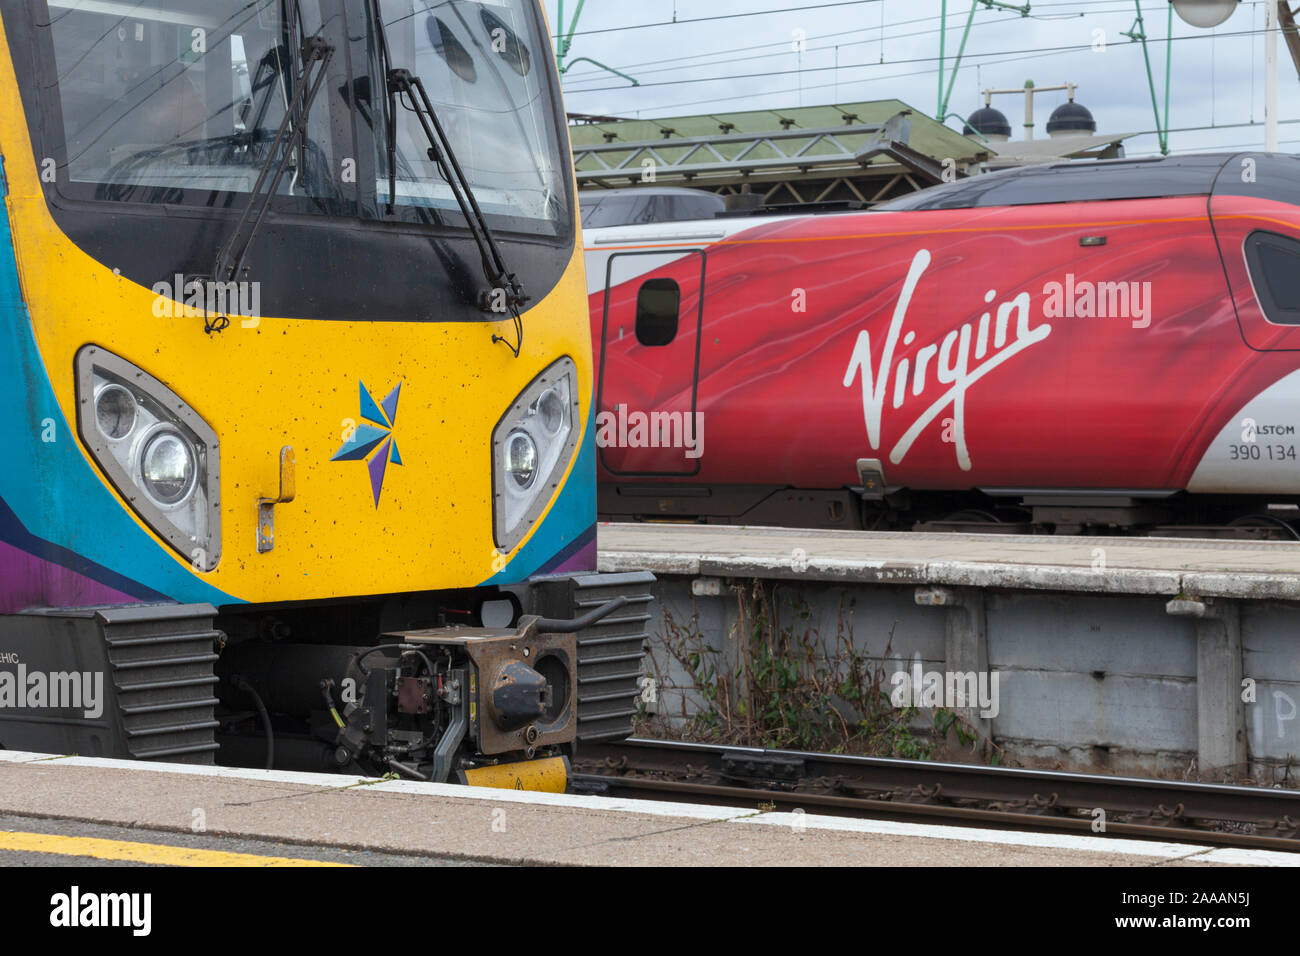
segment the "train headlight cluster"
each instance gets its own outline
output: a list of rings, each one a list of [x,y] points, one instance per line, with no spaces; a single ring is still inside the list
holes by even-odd
[[[80,435],[85,445],[119,493],[142,519],[198,570],[214,569],[220,556],[218,440],[214,431],[177,395],[152,376],[123,359],[95,346],[87,346],[78,353],[76,363]]]
[[[520,394],[495,428],[493,438],[494,533],[497,547],[505,552],[517,545],[552,497],[576,449],[578,437],[576,423],[579,413],[576,365],[566,356],[551,365]]]

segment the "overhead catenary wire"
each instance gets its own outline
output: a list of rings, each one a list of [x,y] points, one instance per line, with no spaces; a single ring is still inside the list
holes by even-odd
[[[802,13],[824,8],[872,3],[883,3],[883,0],[847,0],[847,2],[813,4],[796,7],[734,13],[682,20],[678,19],[574,32],[573,37],[630,30],[677,26],[694,23],[725,20],[790,12]],[[1115,10],[1077,10],[1044,16],[1031,12],[1026,18],[1017,13],[1007,14],[1014,19],[1054,20],[1098,14],[1125,12],[1131,9],[1128,0],[1067,0],[1063,2],[1036,4],[1033,9],[1071,8],[1110,5],[1117,5]],[[944,19],[939,14],[853,30],[848,33],[876,32],[883,26],[898,26]],[[958,17],[961,11],[955,10],[947,15],[950,20]],[[649,65],[667,61],[656,59],[639,65]],[[758,46],[784,46],[785,41]],[[828,38],[840,34],[824,34],[816,38]],[[553,35],[551,39],[560,40],[560,35]],[[988,12],[998,13],[1003,12],[990,9]],[[596,75],[600,71],[588,71]],[[928,32],[939,32],[937,28]]]
[[[638,89],[658,87],[729,81],[832,71],[838,67],[828,65],[797,70],[768,71],[761,73],[740,74],[678,79],[639,84]],[[1088,43],[1049,47],[1033,48],[1029,50],[1005,50],[965,54],[968,59],[1010,55],[1018,53],[1061,54],[1092,50],[1092,45]],[[885,65],[938,62],[939,56],[924,56],[905,59],[885,61]],[[567,95],[626,89],[620,86],[605,86],[570,90],[565,90]],[[1262,34],[1263,30],[1248,30],[1217,35],[1222,38],[1249,36]],[[1211,34],[1172,36],[1172,42],[1209,39]],[[869,63],[842,64],[838,69],[865,69],[883,64]],[[1141,49],[1135,44],[1115,44],[1115,49]]]
[[[938,56],[918,56],[884,61],[884,43],[938,32],[939,16],[916,17],[886,23],[886,3],[882,2],[880,23],[854,30],[813,35],[811,41],[827,39],[835,42],[807,47],[807,53],[820,53],[828,65],[750,73],[721,74],[724,67],[748,61],[761,61],[789,55],[789,40],[743,46],[651,61],[650,76],[668,71],[679,75],[669,79],[643,82],[641,86],[672,88],[699,84],[706,89],[710,83],[751,80],[780,81],[784,78],[798,78],[798,85],[749,89],[737,95],[713,95],[684,100],[671,99],[626,110],[624,115],[649,119],[655,116],[668,117],[694,107],[728,110],[728,104],[766,98],[782,102],[769,108],[776,110],[794,108],[784,99],[806,92],[835,89],[837,102],[841,100],[840,88],[847,86],[842,98],[854,101],[869,98],[860,91],[885,81],[933,75],[937,71]],[[1052,57],[1057,58],[1094,52],[1092,43],[1072,44],[967,53],[966,61],[974,66],[977,79],[982,69]],[[1069,18],[1102,17],[1112,20],[1119,15],[1131,16],[1131,0],[1070,0],[1070,2],[1034,4],[1035,19],[1057,21]],[[1266,32],[1258,24],[1258,0],[1244,0],[1253,10],[1248,28],[1232,31],[1215,30],[1172,36],[1171,43],[1191,39],[1209,39],[1211,50],[1217,55],[1219,45],[1231,50],[1239,62],[1246,59],[1240,43],[1248,43],[1253,61],[1258,44],[1254,41]],[[844,63],[839,47],[867,46],[881,45],[881,61],[868,57],[866,62]],[[1252,124],[1218,124],[1212,116],[1210,124],[1176,127],[1169,132],[1188,133],[1207,132],[1255,125],[1251,109]],[[585,85],[566,87],[566,94],[572,96],[601,93],[616,87]],[[976,20],[976,26],[1005,26],[1020,18],[1014,15]],[[833,80],[818,84],[804,84],[802,73],[833,73]],[[922,68],[881,73],[871,68],[882,66],[906,66],[915,63]],[[1111,41],[1106,50],[1140,49],[1138,44]],[[1156,135],[1156,130],[1139,129],[1130,134],[1134,138]],[[923,30],[908,31],[899,29],[915,24],[935,24]],[[717,71],[704,76],[691,76],[691,72],[707,70],[712,66]],[[1255,80],[1242,84],[1249,88],[1253,105]],[[960,8],[949,12],[949,19],[967,12]],[[595,74],[574,74],[573,79],[594,78]],[[842,75],[845,70],[855,72],[849,79]],[[832,62],[831,53],[835,51],[838,62]],[[1124,124],[1128,130],[1139,124]],[[1109,24],[1104,24],[1108,31],[1115,33]],[[865,39],[850,39],[859,34]],[[610,112],[607,107],[597,111]],[[977,90],[981,81],[975,80]]]
[[[678,19],[642,24],[633,24],[617,27],[600,28],[566,34],[562,39],[570,39],[576,37],[668,26],[673,26],[785,13],[802,13],[814,10],[838,7],[855,6],[881,2],[881,0],[835,0],[837,1],[773,9],[724,14],[686,19]],[[560,35],[552,35],[552,40],[561,40]]]
[[[637,70],[640,76],[750,60],[782,55],[790,51],[790,40],[782,40],[721,51],[650,60],[621,65],[620,69],[626,71]],[[897,34],[881,35],[882,27],[872,26],[848,31],[838,31],[805,38],[810,41],[833,39],[836,43],[807,48],[810,53],[938,34],[940,27]],[[1115,9],[1089,11],[1093,15],[1101,16],[1126,13],[1132,10],[1129,0],[1098,0],[1098,3],[1115,4]],[[1024,19],[1019,14],[993,10],[989,10],[999,19],[985,19],[976,21],[975,26],[1009,23]],[[682,66],[689,61],[722,56],[731,53],[742,53],[762,49],[772,49],[770,53]],[[884,25],[891,28],[940,20],[938,15],[892,22]],[[565,80],[593,78],[604,75],[600,69],[566,73]],[[1054,14],[1049,17],[1032,16],[1028,18],[1041,20],[1088,16],[1083,10],[1069,13]],[[845,41],[844,38],[859,33],[875,34],[862,40]],[[1043,4],[1038,7],[1078,6],[1079,0],[1069,3]],[[645,70],[640,68],[648,66],[661,68]]]
[[[751,91],[733,96],[720,97],[716,96],[692,101],[678,101],[639,108],[633,112],[640,118],[641,113],[660,110],[674,110],[697,105],[732,102],[738,100],[751,101],[757,96],[777,96],[796,91],[791,86],[777,90],[759,91]],[[840,86],[846,82],[871,83],[883,80],[924,76],[937,73],[937,67],[923,70],[909,71],[853,81],[838,80]],[[1040,53],[1007,58],[1002,60],[991,61],[983,66],[1018,62],[1054,56],[1054,53]],[[803,87],[805,91],[831,88],[838,84],[831,82]],[[648,122],[654,117],[644,117]]]

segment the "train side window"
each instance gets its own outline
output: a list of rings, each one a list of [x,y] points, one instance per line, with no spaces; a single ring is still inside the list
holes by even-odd
[[[1300,242],[1278,234],[1258,231],[1250,233],[1245,242],[1245,254],[1251,278],[1261,306],[1269,322],[1285,325],[1300,325]]]
[[[668,278],[654,278],[646,281],[638,291],[635,329],[638,342],[643,346],[652,347],[666,346],[672,342],[677,334],[681,295],[681,291],[677,282]]]

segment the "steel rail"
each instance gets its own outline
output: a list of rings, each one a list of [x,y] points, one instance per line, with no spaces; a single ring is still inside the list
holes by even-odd
[[[960,823],[1092,833],[1096,809],[1105,810],[1107,835],[1300,852],[1300,791],[1232,785],[776,750],[634,738],[627,741],[584,746],[577,755],[575,784],[581,790],[667,798],[684,796],[742,806],[763,802],[786,808],[817,808],[832,813]],[[1111,818],[1141,816],[1149,823]]]

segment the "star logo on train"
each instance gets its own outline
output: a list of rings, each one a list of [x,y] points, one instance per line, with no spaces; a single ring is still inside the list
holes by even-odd
[[[376,403],[364,384],[360,382],[360,415],[364,422],[355,428],[331,461],[366,461],[376,509],[378,507],[387,466],[403,464],[393,433],[401,385],[395,386],[381,402]]]

